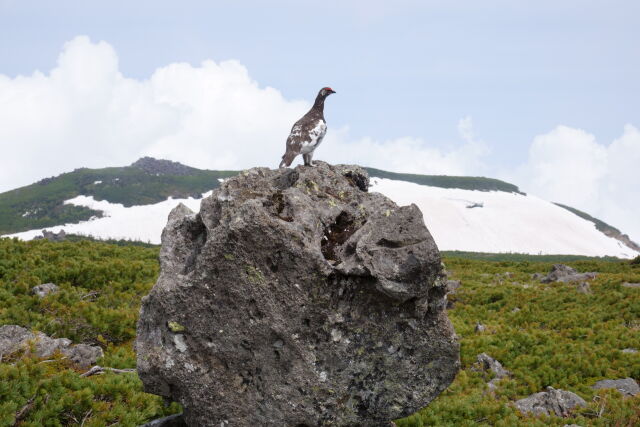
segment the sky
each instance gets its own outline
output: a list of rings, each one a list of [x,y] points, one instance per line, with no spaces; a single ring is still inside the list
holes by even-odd
[[[290,127],[308,108],[320,87],[331,86],[337,93],[328,99],[324,113],[330,129],[315,158],[332,162],[355,163],[399,172],[485,176],[504,179],[537,196],[581,209],[607,222],[640,241],[640,194],[636,169],[640,162],[640,1],[624,1],[411,1],[352,0],[315,2],[293,1],[61,1],[0,0],[0,192],[77,168],[127,165],[146,154],[209,169],[234,169],[278,165]]]

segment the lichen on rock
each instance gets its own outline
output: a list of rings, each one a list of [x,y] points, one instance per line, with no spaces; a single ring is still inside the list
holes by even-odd
[[[381,194],[368,192],[368,176],[362,168],[316,162],[318,166],[275,170],[257,167],[227,180],[202,202],[199,214],[181,205],[172,211],[162,237],[161,274],[150,294],[143,299],[137,333],[138,371],[146,390],[182,403],[186,424],[195,426],[244,425],[340,426],[353,425],[381,426],[424,407],[450,384],[459,368],[459,344],[445,310],[446,281],[438,250],[416,205],[399,207]]]

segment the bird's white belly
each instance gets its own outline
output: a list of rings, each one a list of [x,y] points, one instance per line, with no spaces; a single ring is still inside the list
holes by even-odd
[[[307,154],[312,152],[319,146],[323,139],[326,133],[327,129],[326,123],[320,121],[316,126],[309,134],[310,139],[303,141],[300,150],[301,154]]]

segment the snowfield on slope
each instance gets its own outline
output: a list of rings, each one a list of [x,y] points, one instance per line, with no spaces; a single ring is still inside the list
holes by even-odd
[[[42,235],[42,230],[48,230],[56,233],[63,229],[68,234],[86,235],[101,239],[123,239],[134,240],[156,244],[160,244],[161,233],[167,222],[168,216],[171,210],[181,202],[195,212],[199,211],[201,199],[188,198],[184,199],[169,199],[155,204],[126,207],[121,204],[113,203],[106,201],[97,201],[91,196],[80,195],[63,203],[86,207],[103,212],[104,216],[75,224],[67,224],[22,232],[9,235],[4,237],[17,237],[23,240],[29,240]],[[208,196],[212,192],[208,192],[203,195]]]
[[[416,204],[423,212],[425,223],[441,250],[454,250],[496,253],[567,254],[632,258],[639,254],[615,239],[606,236],[595,228],[594,224],[552,203],[533,196],[498,191],[488,192],[434,187],[390,179],[372,178],[370,191],[381,192],[399,205]],[[171,199],[155,204],[129,207],[104,201],[96,201],[90,196],[79,196],[64,202],[103,211],[105,216],[76,224],[68,224],[45,228],[50,231],[57,232],[64,228],[66,233],[88,235],[103,239],[129,239],[158,244],[169,213],[179,202],[198,212],[201,199]],[[14,234],[8,236],[28,240],[42,234],[42,228]]]
[[[596,229],[594,224],[552,203],[531,195],[494,191],[488,192],[434,187],[396,180],[372,178],[370,190],[382,193],[399,205],[415,204],[421,209],[426,224],[440,250],[453,250],[496,253],[561,254],[571,254],[593,256],[613,256],[631,259],[639,254],[616,239],[608,237]],[[468,208],[474,204],[481,204],[482,207]]]

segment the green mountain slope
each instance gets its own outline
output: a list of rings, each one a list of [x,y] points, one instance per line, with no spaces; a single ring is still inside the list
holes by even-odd
[[[629,247],[640,252],[640,246],[631,240],[628,235],[624,234],[618,229],[580,210],[558,203],[553,203],[569,211],[582,218],[594,223],[596,228],[607,236],[615,238],[621,241]]]
[[[97,200],[105,200],[127,206],[157,203],[168,198],[200,197],[202,193],[217,187],[219,183],[218,179],[236,175],[237,171],[219,171],[201,170],[184,166],[177,163],[146,158],[138,161],[131,166],[96,169],[83,168],[51,178],[44,179],[34,184],[0,194],[0,235],[62,224],[79,222],[102,214],[87,208],[63,204],[63,202],[79,195],[93,196]]]

